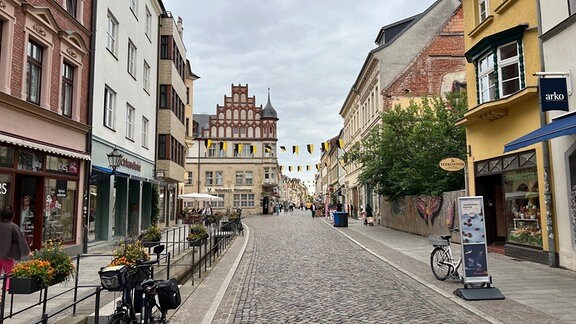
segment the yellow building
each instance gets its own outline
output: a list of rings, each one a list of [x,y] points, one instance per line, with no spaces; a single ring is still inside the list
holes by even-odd
[[[552,254],[548,253],[549,248],[546,209],[544,198],[543,144],[535,144],[504,154],[504,145],[540,127],[541,119],[537,87],[538,81],[534,73],[539,71],[541,66],[538,36],[538,25],[536,1],[526,0],[463,0],[466,42],[468,111],[458,124],[466,128],[468,151],[468,179],[470,195],[484,196],[487,243],[493,246],[504,246],[504,254],[543,263],[554,257],[555,244],[552,244]]]

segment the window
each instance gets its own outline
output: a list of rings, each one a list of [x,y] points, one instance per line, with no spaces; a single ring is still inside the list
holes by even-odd
[[[246,171],[245,174],[245,184],[248,185],[253,185],[253,172],[251,171]]]
[[[482,103],[496,99],[495,98],[495,86],[496,82],[494,70],[494,54],[489,54],[489,55],[480,60],[478,66],[479,81],[478,81],[480,93],[480,103]]]
[[[135,45],[129,39],[128,46],[128,60],[127,65],[128,63],[127,69],[130,74],[135,77],[136,73],[136,60],[137,50]]]
[[[515,41],[495,48],[493,51],[479,59],[476,63],[478,72],[478,86],[479,96],[478,100],[479,104],[506,97],[520,90],[524,87],[523,80],[523,72],[521,68],[520,42]]]
[[[118,30],[118,22],[110,12],[108,12],[107,36],[106,37],[106,47],[111,53],[115,55],[116,53],[116,42]]]
[[[77,8],[77,0],[66,0],[66,10],[72,17],[76,18]]]
[[[42,76],[42,64],[43,48],[39,45],[32,41],[29,41],[27,51],[27,66],[26,81],[27,101],[37,104],[40,104],[41,76]]]
[[[235,180],[236,178],[235,184],[238,185],[243,185],[244,183],[244,172],[242,171],[236,171],[236,173]]]
[[[223,185],[223,171],[216,171],[215,174],[215,185],[219,185],[219,186]]]
[[[142,147],[147,148],[148,148],[148,135],[149,121],[146,117],[142,117],[142,137],[141,139],[142,143]]]
[[[569,0],[569,11],[570,15],[574,15],[572,14],[576,13],[576,0]]]
[[[171,58],[170,51],[171,37],[169,36],[161,36],[160,47],[160,58],[163,59],[169,59]]]
[[[234,194],[234,207],[254,207],[254,194]]]
[[[187,178],[186,185],[193,185],[193,172],[189,171],[187,173],[188,177]]]
[[[208,149],[208,157],[216,157],[217,151],[219,151],[219,147],[217,147],[217,145],[219,146],[219,144],[212,143]]]
[[[158,137],[158,159],[161,160],[165,160],[167,157],[167,148],[168,150],[167,144],[167,140],[169,137],[169,135],[161,134],[159,134]]]
[[[134,138],[134,129],[135,109],[129,104],[127,104],[126,115],[126,135],[125,133],[126,138],[133,140]]]
[[[130,0],[130,9],[133,13],[133,14],[137,16],[137,0]]]
[[[478,8],[479,18],[479,22],[483,22],[488,16],[489,15],[488,0],[478,0]]]
[[[148,38],[152,37],[151,36],[152,18],[152,15],[149,10],[147,6],[146,5],[145,12],[146,16],[145,23],[145,33]]]
[[[519,58],[518,47],[516,42],[514,42],[509,44],[499,47],[498,52],[499,77],[501,78],[501,97],[507,96],[519,90],[520,90],[520,81]]]
[[[116,93],[112,90],[106,86],[105,90],[104,107],[104,125],[109,128],[114,129],[115,116],[115,107]]]
[[[212,207],[219,208],[223,208],[226,206],[224,205],[225,199],[225,194],[212,194],[223,199],[219,201],[215,201],[211,202],[212,206]]]
[[[68,63],[64,62],[62,72],[62,106],[61,108],[63,116],[72,117],[73,95],[74,71],[74,67]]]
[[[168,105],[168,85],[160,85],[159,93],[160,91],[159,98],[159,108],[163,108],[164,109],[169,108]]]
[[[213,185],[213,173],[212,171],[209,171],[205,172],[205,185]]]
[[[247,157],[251,156],[252,149],[252,145],[243,145],[243,150],[240,156]]]
[[[143,87],[146,92],[149,92],[150,86],[150,67],[146,61],[144,61],[143,74]]]

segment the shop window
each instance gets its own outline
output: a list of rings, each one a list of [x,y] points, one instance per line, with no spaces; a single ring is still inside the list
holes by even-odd
[[[70,181],[58,179],[51,179],[47,178],[45,181],[45,189],[46,197],[44,215],[45,222],[43,225],[43,241],[51,240],[70,241],[74,240],[75,235],[74,230],[74,218],[76,191],[76,181]]]
[[[21,150],[20,149],[18,157],[18,170],[34,171],[38,171],[36,172],[42,171],[43,167],[43,155],[31,151]]]
[[[11,206],[12,200],[12,176],[10,175],[4,174],[0,174],[0,210],[1,210],[8,207],[9,206],[13,208],[13,206]]]
[[[1,146],[0,144],[0,167],[6,167],[10,168],[13,167],[14,163],[14,149],[11,147],[5,146]]]
[[[541,215],[539,203],[538,173],[536,168],[529,168],[527,169],[517,170],[503,173],[506,207],[507,242],[511,243],[538,247],[542,247],[542,234],[540,226],[540,221]]]
[[[77,175],[79,171],[79,161],[76,159],[71,159],[67,158],[48,155],[46,161],[46,167],[47,171],[52,171],[70,174]]]

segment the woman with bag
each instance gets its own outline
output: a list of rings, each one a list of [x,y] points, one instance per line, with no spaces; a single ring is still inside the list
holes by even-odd
[[[19,226],[13,223],[12,221],[14,214],[13,210],[8,206],[3,209],[0,214],[0,272],[9,275],[14,267],[16,261],[18,261],[30,255],[31,252],[29,247]],[[6,286],[2,288],[6,291],[9,287],[9,279],[7,279]]]

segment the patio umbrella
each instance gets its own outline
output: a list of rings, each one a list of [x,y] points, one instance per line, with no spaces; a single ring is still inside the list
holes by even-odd
[[[186,194],[179,195],[178,198],[183,200],[186,201],[223,201],[223,198],[204,193],[190,193]]]

